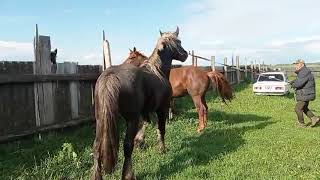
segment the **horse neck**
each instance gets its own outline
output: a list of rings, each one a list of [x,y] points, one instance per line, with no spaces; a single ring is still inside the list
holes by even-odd
[[[161,55],[158,54],[158,50],[156,47],[153,52],[149,58],[149,64],[152,66],[156,67],[156,68],[160,74],[161,74],[167,79],[169,79],[170,71],[171,67],[171,63],[172,59],[168,56],[167,57],[166,53],[161,53]],[[171,62],[169,63],[164,63],[166,62]]]
[[[137,59],[139,66],[140,66],[146,62],[147,60],[148,62],[148,57],[144,57],[146,56],[139,55],[137,58]]]

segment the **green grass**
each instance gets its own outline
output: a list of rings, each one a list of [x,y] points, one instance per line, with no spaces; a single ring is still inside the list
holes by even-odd
[[[294,110],[295,100],[292,94],[284,97],[272,96],[256,96],[252,94],[252,84],[242,84],[236,88],[236,99],[227,105],[222,104],[218,98],[210,92],[207,97],[208,105],[210,110],[208,126],[203,134],[197,134],[198,116],[189,97],[176,100],[179,111],[175,118],[167,124],[166,144],[168,149],[167,154],[160,154],[157,147],[156,128],[154,123],[147,128],[147,148],[143,150],[134,149],[134,164],[135,174],[138,179],[276,179],[320,179],[320,127],[303,129],[296,126],[296,117]],[[36,136],[5,144],[0,145],[0,179],[88,179],[93,162],[91,153],[94,134],[94,124],[52,132],[43,135],[43,139],[39,141]],[[106,177],[106,179],[119,179],[123,160],[123,152],[121,144],[119,164],[115,173]],[[320,82],[318,82],[318,99],[309,106],[319,115],[320,103]]]

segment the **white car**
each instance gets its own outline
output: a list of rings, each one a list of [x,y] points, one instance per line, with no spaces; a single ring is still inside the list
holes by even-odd
[[[258,95],[284,95],[288,94],[290,89],[290,85],[288,79],[288,78],[285,72],[269,72],[265,73],[261,73],[258,78],[256,83],[253,84],[253,92]]]

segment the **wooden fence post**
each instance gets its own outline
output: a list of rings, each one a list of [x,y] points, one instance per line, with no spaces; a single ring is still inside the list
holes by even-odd
[[[249,77],[248,76],[247,71],[247,59],[245,59],[245,78]]]
[[[235,73],[234,64],[234,56],[232,53],[231,66],[231,70],[230,68],[231,73],[230,74],[231,82],[234,83],[235,81],[236,72],[235,74],[234,71]]]
[[[215,56],[211,56],[211,70],[214,71],[215,71]]]
[[[40,86],[40,84],[34,83],[34,93],[35,117],[35,123],[36,127],[40,127],[41,125],[40,114],[39,109],[39,105],[38,103],[39,101],[38,86]],[[36,67],[36,65],[37,59],[41,59],[39,57],[38,48],[37,48],[39,40],[38,27],[37,23],[36,25],[36,35],[35,35],[33,44],[34,50],[34,54],[35,62],[33,64],[33,74],[37,74]],[[41,135],[39,132],[38,137],[41,141]]]
[[[239,56],[236,56],[236,70],[237,80],[237,84],[240,84],[240,61],[239,63],[240,59],[239,61]]]
[[[224,71],[225,79],[228,80],[228,75],[227,62],[227,57],[225,57],[224,60]],[[230,83],[231,83],[231,82],[230,81]]]
[[[192,65],[193,67],[195,63],[194,50],[192,50]]]
[[[233,68],[234,64],[234,55],[232,54],[231,65]]]
[[[254,81],[254,65],[252,60],[251,63],[251,80]]]
[[[103,71],[112,65],[111,60],[111,55],[109,41],[105,39],[105,33],[103,30]]]
[[[195,57],[195,67],[199,66],[198,65],[198,59],[199,58]]]
[[[36,118],[36,126],[39,127],[43,125],[48,125],[53,124],[55,119],[54,108],[54,97],[53,84],[50,82],[44,82],[40,83],[34,83],[35,108]],[[38,35],[38,28],[36,25],[36,36],[34,39],[35,60],[34,65],[34,74],[39,74],[44,75],[51,74],[51,60],[50,62],[51,47],[50,36],[44,36]]]

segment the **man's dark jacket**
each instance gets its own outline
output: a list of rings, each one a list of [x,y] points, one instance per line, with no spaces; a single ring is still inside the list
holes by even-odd
[[[296,71],[297,75],[297,78],[292,85],[295,89],[296,87],[296,100],[299,101],[310,101],[314,100],[316,95],[315,88],[315,82],[314,77],[310,70],[307,67],[303,66],[300,70]]]

